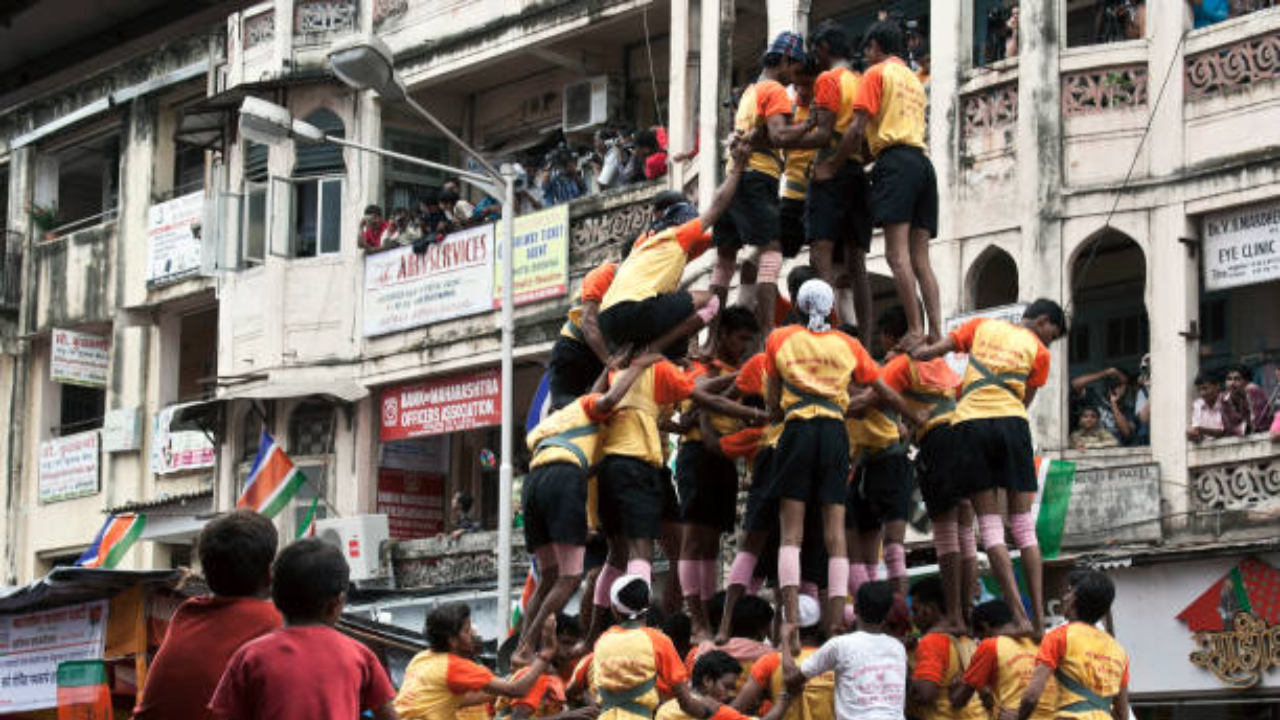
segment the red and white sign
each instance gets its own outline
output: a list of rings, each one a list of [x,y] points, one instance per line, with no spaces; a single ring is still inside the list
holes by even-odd
[[[365,256],[363,335],[372,337],[456,318],[490,311],[492,307],[494,265],[493,246],[493,225],[485,225],[452,233],[441,242],[432,244],[419,256],[408,246]]]
[[[476,373],[454,376],[386,389],[382,394],[380,439],[383,443],[409,438],[450,433],[497,425],[501,423],[500,372],[497,368]]]
[[[387,515],[390,538],[398,540],[431,537],[443,532],[445,508],[444,489],[444,478],[439,475],[387,468],[379,468],[377,495],[377,513]]]

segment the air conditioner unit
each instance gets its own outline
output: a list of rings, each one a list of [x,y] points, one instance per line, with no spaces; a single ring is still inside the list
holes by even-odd
[[[609,122],[614,103],[608,76],[598,76],[565,85],[563,92],[563,131],[567,133],[589,130]]]
[[[392,578],[390,562],[384,562],[384,557],[390,557],[384,550],[389,542],[389,523],[386,515],[362,515],[352,517],[317,520],[316,531],[318,539],[340,548],[350,567],[350,579],[354,582],[383,581]]]

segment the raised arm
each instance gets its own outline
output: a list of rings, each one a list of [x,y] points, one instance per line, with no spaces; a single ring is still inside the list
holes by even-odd
[[[523,697],[531,691],[541,675],[554,670],[553,659],[557,649],[557,640],[554,617],[549,617],[542,629],[541,648],[528,672],[515,681],[495,677],[482,689],[489,694],[517,698]]]
[[[607,392],[596,403],[596,411],[600,414],[609,414],[620,403],[642,372],[663,358],[660,354],[652,353],[647,353],[632,360],[631,364],[617,376]]]
[[[957,350],[954,338],[947,334],[937,342],[919,345],[911,351],[911,357],[916,360],[921,361],[929,360]]]
[[[583,303],[581,322],[585,342],[602,363],[607,363],[609,355],[608,345],[600,328],[598,318],[600,304],[595,301],[587,301]]]
[[[1113,375],[1117,371],[1113,368],[1106,369],[1082,375],[1075,378],[1071,381],[1071,389],[1078,392],[1083,390],[1089,385],[1097,381]]]
[[[717,190],[711,202],[710,206],[701,212],[701,223],[704,228],[712,228],[728,209],[737,190],[738,185],[751,153],[751,146],[741,138],[734,138],[731,143],[730,153],[732,161],[729,171],[724,181]]]

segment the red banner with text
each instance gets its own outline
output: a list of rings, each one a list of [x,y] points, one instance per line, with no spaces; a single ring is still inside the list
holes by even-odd
[[[501,386],[500,369],[489,370],[399,386],[384,390],[382,395],[380,440],[384,442],[463,431],[501,424]]]
[[[377,513],[387,515],[391,539],[400,540],[431,537],[443,532],[445,511],[444,478],[440,475],[387,468],[383,467],[378,471]]]

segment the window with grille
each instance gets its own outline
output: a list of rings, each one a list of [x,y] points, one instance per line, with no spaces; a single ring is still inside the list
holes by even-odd
[[[326,403],[304,403],[293,412],[289,425],[289,440],[288,451],[291,456],[295,457],[325,455],[333,452],[334,420],[334,408]]]

